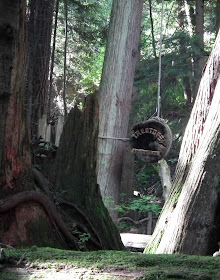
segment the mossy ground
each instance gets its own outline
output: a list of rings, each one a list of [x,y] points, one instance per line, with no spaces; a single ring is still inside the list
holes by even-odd
[[[187,279],[192,280],[196,279],[205,280],[220,280],[220,258],[197,256],[175,255],[148,255],[139,253],[135,253],[127,251],[103,251],[83,252],[46,248],[41,248],[33,247],[28,249],[4,249],[7,256],[6,262],[0,266],[0,280],[7,280],[40,279],[48,279],[48,272],[53,273],[49,275],[55,279],[119,279],[136,279],[149,280]],[[56,278],[56,273],[59,274],[60,278]],[[23,261],[17,264],[23,257]],[[22,273],[15,269],[21,269]],[[37,277],[34,271],[38,271]],[[33,273],[25,273],[29,271]],[[74,272],[79,271],[75,275]],[[61,278],[61,272],[63,278]]]

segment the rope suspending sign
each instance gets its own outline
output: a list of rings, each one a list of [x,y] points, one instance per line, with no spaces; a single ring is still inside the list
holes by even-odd
[[[163,30],[164,3],[164,0],[162,0],[161,21],[160,35],[159,58],[158,88],[157,95],[157,105],[156,109],[157,117],[152,117],[146,121],[137,124],[132,128],[133,132],[132,139],[132,147],[133,145],[132,151],[142,160],[146,162],[156,162],[158,161],[167,155],[171,147],[172,143],[172,134],[171,130],[164,120],[160,118],[161,112],[161,66]]]
[[[157,107],[156,109],[157,113],[157,117],[160,117],[161,105],[161,69],[162,53],[162,49],[163,31],[163,26],[164,8],[164,0],[162,0],[161,20],[160,31],[160,37],[159,54],[159,64],[158,79],[158,83],[157,100]]]

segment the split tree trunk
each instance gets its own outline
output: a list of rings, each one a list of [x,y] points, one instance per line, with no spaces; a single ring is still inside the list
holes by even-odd
[[[97,149],[98,127],[98,116],[99,118],[97,98],[94,94],[87,97],[85,105],[82,112],[76,107],[70,111],[64,127],[54,169],[55,173],[52,178],[56,187],[56,193],[67,202],[59,205],[60,207],[69,214],[70,227],[73,227],[73,231],[77,231],[82,233],[88,232],[91,237],[95,240],[99,247],[92,245],[89,239],[87,248],[112,249],[118,250],[124,248],[121,242],[119,233],[116,227],[112,221],[102,201],[99,187],[97,183],[96,168]],[[84,217],[77,211],[71,207],[71,203],[77,206],[84,213]],[[90,223],[90,227],[85,221],[85,216]],[[91,232],[91,224],[94,230]],[[82,226],[83,224],[88,226]]]
[[[98,180],[103,198],[109,200],[114,200],[110,207],[110,212],[113,219],[117,222],[117,213],[112,209],[119,201],[119,193],[121,178],[123,159],[123,155],[125,147],[125,141],[116,138],[126,138],[127,136],[129,118],[132,96],[133,83],[135,67],[138,54],[138,47],[140,36],[141,20],[143,5],[143,1],[123,0],[114,0],[112,10],[108,40],[100,88],[100,113],[99,122],[100,122],[98,154],[99,159],[98,164]]]
[[[165,205],[153,235],[152,241],[146,247],[145,253],[175,253],[198,254],[204,255],[213,253],[218,248],[217,244],[220,232],[220,204],[219,200],[220,188],[219,164],[220,156],[220,118],[219,114],[220,108],[220,51],[219,47],[220,41],[220,33],[219,33],[214,46],[201,81],[198,93],[184,137],[177,166],[172,190],[168,200]]]

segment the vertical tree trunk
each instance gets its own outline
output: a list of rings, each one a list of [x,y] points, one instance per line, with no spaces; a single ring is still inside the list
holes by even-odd
[[[178,17],[179,25],[182,31],[184,31],[185,30],[187,26],[186,21],[187,19],[185,11],[185,1],[183,0],[182,1],[178,1],[177,5],[178,13]],[[189,76],[185,75],[187,76],[183,76],[182,79],[184,90],[184,95],[187,101],[187,103],[191,103],[192,99],[192,94],[190,80]],[[180,37],[180,56],[184,57],[184,53],[185,54],[187,50],[186,51],[185,44],[183,36],[181,39]],[[186,58],[183,62],[183,64],[187,64]]]
[[[26,49],[25,26],[23,21],[25,17],[25,8],[24,1],[19,0],[15,1],[2,1],[0,9],[0,16],[1,20],[0,29],[1,34],[0,38],[0,50],[1,56],[0,63],[0,67],[2,75],[0,82],[0,104],[1,108],[0,133],[0,160],[1,172],[0,177],[1,191],[13,190],[19,186],[20,188],[24,187],[24,182],[20,181],[17,179],[23,177],[29,168],[31,160],[26,131],[24,116],[24,105],[23,107],[25,85],[23,76],[22,76],[25,71],[26,53]]]
[[[31,0],[29,4],[30,14],[28,24],[28,40],[29,46],[28,51],[27,74],[27,113],[29,129],[30,138],[33,140],[39,137],[38,132],[38,122],[40,117],[44,114],[46,114],[48,98],[48,80],[49,72],[50,50],[52,27],[53,14],[54,0],[44,1],[46,0]]]
[[[202,72],[205,62],[204,53],[204,0],[196,0],[196,26],[195,31],[197,38],[197,44],[198,50],[200,54],[199,56],[195,57],[195,78],[196,80],[194,92],[194,101],[198,90]]]
[[[125,142],[117,138],[125,138],[127,134],[130,111],[131,104],[133,83],[135,67],[138,53],[138,45],[140,37],[141,19],[143,5],[143,1],[123,0],[114,0],[112,10],[109,33],[107,46],[100,87],[100,115],[99,122],[100,122],[98,155],[99,159],[98,168],[98,182],[103,197],[111,198],[114,202],[112,206],[118,203],[119,199],[119,191],[121,178],[123,155],[125,147]],[[113,219],[117,219],[115,211],[111,212]]]
[[[3,118],[4,130],[1,134],[1,162],[0,185],[0,197],[1,201],[0,214],[0,242],[14,246],[25,246],[37,244],[41,245],[50,246],[60,245],[59,236],[54,239],[56,233],[51,229],[51,225],[45,210],[41,205],[33,201],[35,197],[29,201],[28,205],[24,203],[28,197],[23,194],[23,200],[19,200],[19,192],[27,194],[26,190],[31,190],[34,186],[33,178],[31,174],[31,156],[27,134],[27,129],[25,121],[24,105],[25,87],[26,52],[27,48],[26,39],[26,27],[25,23],[26,17],[26,8],[25,1],[21,0],[1,1],[0,8],[0,15],[1,21],[0,28],[1,32],[0,47],[1,52],[0,67],[5,75],[4,79],[1,79],[0,92],[0,102],[2,106],[4,119]],[[2,125],[2,118],[0,122]]]
[[[68,0],[65,0],[65,36],[64,53],[64,73],[63,90],[63,97],[64,115],[64,119],[66,119],[67,115],[66,95],[66,83],[67,77],[66,72],[67,56],[67,52],[68,34]]]
[[[220,0],[217,0],[216,3],[216,7],[215,11],[216,17],[216,25],[215,23],[216,36],[217,36],[220,26]]]
[[[24,0],[5,0],[0,3],[0,49],[1,53],[0,68],[5,75],[4,79],[0,79],[0,102],[4,120],[1,133],[1,146],[0,201],[0,243],[11,245],[15,247],[27,247],[32,245],[79,249],[82,237],[81,233],[88,237],[89,241],[84,245],[86,249],[123,249],[124,247],[120,239],[120,235],[112,221],[102,201],[96,178],[96,152],[98,129],[98,110],[93,98],[87,101],[85,110],[81,112],[75,108],[76,115],[72,123],[67,124],[76,129],[66,130],[65,134],[70,134],[70,139],[66,138],[60,148],[62,161],[67,163],[63,169],[58,169],[57,181],[62,182],[66,179],[65,184],[59,184],[57,188],[61,193],[51,192],[51,185],[37,169],[31,168],[31,156],[25,121],[24,103],[25,89],[26,49],[26,6]],[[66,201],[58,195],[63,192],[63,188],[70,190],[68,198],[73,197],[76,203],[81,202],[82,209],[71,201]],[[57,211],[62,208],[62,217]],[[55,199],[59,207],[55,206]],[[70,165],[75,161],[75,165]],[[73,181],[70,180],[72,174]]]
[[[191,24],[192,29],[193,33],[195,33],[196,23],[196,16],[194,10],[195,5],[195,1],[193,0],[186,0],[186,2],[189,8],[189,13]]]
[[[134,155],[132,152],[130,143],[126,143],[123,160],[122,176],[120,188],[120,195],[121,193],[120,201],[118,202],[123,203],[130,201],[133,198],[134,194]]]
[[[185,132],[177,166],[172,190],[169,199],[165,205],[153,235],[153,239],[148,245],[145,252],[158,253],[167,253],[208,254],[213,253],[216,249],[220,231],[219,217],[220,201],[219,203],[220,183],[219,171],[220,149],[220,144],[219,140],[220,132],[220,120],[219,116],[220,104],[220,97],[219,93],[220,83],[220,51],[219,47],[220,41],[220,33],[219,33],[214,46],[201,81],[197,97]]]
[[[2,1],[0,5],[0,16],[1,20],[0,25],[0,70],[1,74],[0,83],[0,171],[2,166],[3,154],[3,149],[5,142],[5,132],[7,119],[9,102],[11,93],[11,75],[13,67],[13,61],[15,53],[16,43],[15,41],[16,39],[12,33],[18,32],[17,28],[18,24],[18,16],[14,13],[16,13],[20,5],[20,1],[15,1],[13,8],[12,7],[12,1]]]
[[[56,0],[55,17],[54,24],[53,41],[51,56],[50,69],[49,87],[48,92],[48,100],[47,117],[48,124],[50,120],[51,100],[52,93],[53,81],[53,77],[54,63],[55,55],[56,43],[57,37],[56,39],[57,29],[58,16],[59,10],[59,0]]]
[[[86,98],[83,111],[82,112],[76,107],[69,112],[63,131],[54,169],[55,174],[51,178],[54,182],[56,187],[56,191],[60,196],[71,204],[77,205],[84,214],[84,218],[76,209],[70,207],[68,211],[70,216],[69,221],[74,220],[74,227],[83,233],[85,230],[85,224],[89,231],[89,235],[95,240],[99,247],[95,246],[95,248],[104,249],[123,249],[118,230],[112,221],[107,210],[104,206],[97,181],[96,171],[97,151],[98,125],[98,109],[97,94],[92,94]],[[68,205],[64,203],[64,211]],[[87,218],[87,223],[85,223],[85,215]],[[70,221],[70,227],[73,227],[72,223]],[[91,225],[94,227],[91,232]],[[90,226],[87,224],[90,220]],[[92,248],[94,249],[94,243]]]
[[[156,47],[154,33],[154,25],[153,21],[152,8],[152,0],[149,0],[149,7],[150,15],[151,27],[152,41],[152,45],[155,59],[157,57],[156,52]]]

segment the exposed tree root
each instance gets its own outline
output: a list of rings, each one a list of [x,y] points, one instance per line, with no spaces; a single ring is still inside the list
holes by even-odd
[[[79,207],[72,203],[61,198],[57,198],[56,201],[60,203],[58,204],[64,204],[75,209],[84,219],[88,224],[90,227],[92,231],[98,240],[98,243],[91,235],[90,239],[99,249],[103,248],[101,239],[100,238],[97,232],[94,228],[87,216],[84,213]],[[78,223],[79,227],[81,227],[83,231],[89,233],[88,229],[83,225],[80,223]]]
[[[94,228],[87,216],[84,213],[79,207],[72,203],[62,198],[59,197],[55,199],[59,204],[64,204],[72,208],[74,208],[80,216],[82,216],[86,223],[88,224],[98,241],[90,235],[89,241],[90,240],[98,249],[102,249],[103,247],[101,240],[97,232]],[[32,170],[34,175],[34,178],[36,182],[39,186],[52,201],[54,201],[54,195],[55,196],[51,191],[51,183],[44,177],[42,173],[35,168],[33,166]],[[81,231],[88,233],[89,235],[89,231],[86,226],[81,223],[77,222],[77,226],[83,230]]]
[[[23,192],[16,194],[8,199],[0,200],[0,213],[6,212],[14,208],[18,205],[24,202],[32,200],[38,202],[43,206],[47,213],[51,221],[54,225],[58,233],[65,244],[66,247],[69,248],[79,249],[78,242],[76,238],[72,235],[58,212],[54,203],[54,200],[60,204],[64,204],[73,209],[82,217],[85,222],[89,227],[89,229],[83,224],[77,221],[77,228],[90,235],[89,240],[94,244],[97,249],[101,249],[104,247],[100,238],[99,235],[86,215],[79,207],[74,204],[59,197],[55,199],[55,195],[51,190],[51,184],[43,175],[40,171],[33,167],[32,169],[34,177],[36,183],[42,190],[46,194],[36,191],[29,191]],[[90,234],[92,232],[93,236]]]
[[[48,197],[53,201],[54,201],[54,196],[50,189],[51,183],[45,178],[41,172],[34,167],[33,166],[32,170],[34,177],[34,179],[39,186]]]
[[[79,248],[77,241],[77,239],[72,235],[66,225],[63,221],[55,206],[47,196],[39,192],[35,191],[26,191],[14,195],[7,199],[1,200],[0,201],[0,213],[3,213],[8,211],[14,208],[20,204],[29,201],[35,201],[39,203],[43,206],[47,213],[52,223],[56,224],[55,225],[60,231],[64,237],[65,240],[68,248],[80,249]]]

